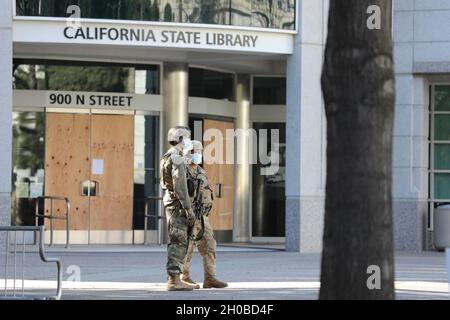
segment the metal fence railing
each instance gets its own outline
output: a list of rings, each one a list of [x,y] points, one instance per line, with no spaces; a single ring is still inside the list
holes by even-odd
[[[54,234],[54,220],[66,220],[66,248],[69,248],[70,244],[70,201],[67,197],[53,196],[41,196],[36,199],[35,215],[36,221],[36,226],[40,225],[39,224],[39,218],[48,219],[50,224],[50,246],[53,246]],[[64,216],[58,215],[54,215],[53,209],[54,207],[54,201],[61,201],[65,203],[65,212]],[[43,200],[43,204],[45,208],[45,200],[50,200],[50,205],[48,210],[45,210],[50,214],[44,214],[46,213],[40,214],[39,211],[39,206],[40,200]]]
[[[158,245],[161,245],[163,241],[162,238],[163,220],[166,218],[160,214],[161,212],[160,208],[163,206],[158,206],[158,202],[162,201],[163,199],[162,197],[154,196],[150,196],[145,198],[145,203],[144,226],[144,245],[148,245],[148,238],[147,234],[148,230],[148,218],[154,218],[155,224],[157,231],[157,241]],[[155,211],[151,215],[149,212],[149,203],[154,201],[155,205]]]
[[[45,226],[0,226],[0,239],[5,239],[4,266],[4,293],[0,295],[0,299],[15,300],[41,299],[46,300],[60,300],[62,292],[62,267],[60,259],[47,257],[44,250],[44,236]],[[39,256],[41,260],[46,263],[55,263],[57,267],[57,283],[56,294],[51,296],[31,296],[25,295],[25,267],[26,257],[29,252],[26,249],[26,232],[33,232],[38,240]]]

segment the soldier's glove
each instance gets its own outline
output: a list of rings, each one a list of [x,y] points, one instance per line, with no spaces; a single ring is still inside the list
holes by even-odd
[[[186,214],[186,219],[187,217],[188,224],[190,227],[194,226],[196,218],[192,208],[185,210]]]

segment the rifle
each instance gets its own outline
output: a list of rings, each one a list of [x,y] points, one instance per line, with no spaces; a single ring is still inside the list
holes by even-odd
[[[188,228],[188,236],[189,240],[196,241],[200,240],[203,238],[204,232],[204,228],[203,207],[203,203],[202,194],[200,191],[201,181],[199,178],[197,182],[196,194],[193,203],[193,211],[195,216],[197,220],[201,220],[201,230],[198,234],[194,236],[192,233],[193,233],[193,226]]]

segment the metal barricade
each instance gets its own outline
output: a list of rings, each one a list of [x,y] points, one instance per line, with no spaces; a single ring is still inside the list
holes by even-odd
[[[61,298],[62,290],[62,266],[59,258],[50,258],[45,256],[44,246],[45,226],[12,226],[8,227],[4,226],[0,226],[0,232],[6,232],[5,246],[4,287],[4,294],[0,296],[0,299],[15,300],[27,300],[31,299],[58,300]],[[39,242],[39,255],[42,262],[49,263],[56,263],[57,267],[57,284],[56,295],[47,297],[29,296],[25,296],[25,264],[26,248],[25,233],[28,232],[33,232],[38,234]],[[12,254],[13,274],[13,286],[12,290],[8,288],[9,258]],[[21,271],[20,269],[21,284],[20,288],[15,289],[18,275],[17,268],[18,260],[21,260]],[[22,243],[17,244],[18,232],[22,232]],[[13,237],[9,236],[13,233]],[[18,259],[18,255],[22,256]],[[12,294],[7,293],[12,291]]]
[[[36,199],[35,213],[36,223],[36,227],[40,224],[38,223],[39,218],[50,219],[50,246],[53,246],[53,232],[54,234],[53,225],[53,220],[66,220],[66,248],[69,248],[70,242],[70,201],[67,197],[53,196],[41,196]],[[53,201],[64,201],[66,209],[65,217],[63,216],[53,216]],[[40,200],[43,200],[45,208],[45,200],[50,200],[50,206],[49,215],[43,214],[39,214],[39,204]]]
[[[157,227],[157,241],[158,245],[162,245],[162,233],[163,223],[162,223],[165,218],[166,217],[160,214],[162,206],[161,205],[158,209],[158,205],[156,205],[157,211],[159,211],[153,214],[149,214],[149,202],[154,202],[157,204],[164,199],[162,197],[154,196],[150,196],[145,198],[145,202],[144,225],[144,244],[147,245],[148,243],[147,239],[148,223],[148,218],[154,218],[155,220],[155,224]]]

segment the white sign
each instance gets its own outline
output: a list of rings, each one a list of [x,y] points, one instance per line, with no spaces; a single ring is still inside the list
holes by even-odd
[[[124,21],[111,22],[109,21],[95,22],[91,19],[81,19],[79,27],[66,24],[66,19],[53,18],[48,20],[25,17],[15,18],[14,23],[13,42],[49,43],[102,44],[112,45],[145,46],[167,48],[180,48],[221,50],[268,53],[291,54],[293,50],[293,38],[296,32],[244,28],[211,25],[205,26],[197,26],[193,24],[177,25],[161,23]]]
[[[102,159],[93,159],[92,166],[92,174],[95,175],[102,175],[104,172],[104,160]]]
[[[30,198],[35,198],[43,196],[43,183],[30,183]]]
[[[162,95],[133,94],[98,92],[66,91],[26,90],[14,90],[13,104],[15,108],[37,107],[58,108],[106,109],[111,110],[125,110],[130,111],[135,110],[162,111]]]
[[[73,105],[83,107],[122,107],[127,108],[131,107],[134,97],[133,95],[116,94],[106,93],[89,93],[65,92],[67,93],[59,92],[55,92],[47,91],[47,107],[59,106],[64,105],[69,106]]]
[[[447,270],[448,279],[449,289],[449,294],[450,292],[450,248],[446,248],[446,254]]]

